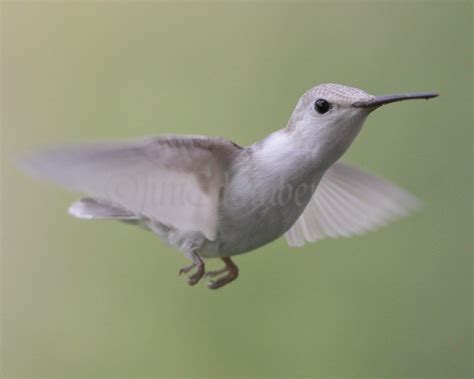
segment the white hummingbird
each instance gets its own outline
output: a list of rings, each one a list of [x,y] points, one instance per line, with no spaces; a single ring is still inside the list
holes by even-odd
[[[121,142],[92,143],[51,149],[26,156],[20,163],[33,175],[50,179],[67,188],[90,195],[73,203],[69,209],[71,215],[84,219],[111,219],[139,225],[151,231],[192,260],[192,264],[181,269],[180,274],[196,269],[189,277],[189,285],[195,285],[204,275],[216,278],[207,285],[212,289],[219,288],[238,278],[238,268],[230,257],[251,251],[284,235],[290,246],[298,246],[324,238],[361,234],[407,214],[419,204],[413,195],[382,179],[338,161],[356,137],[368,115],[382,105],[402,100],[434,98],[436,93],[412,93],[383,96],[373,96],[359,89],[335,84],[321,84],[307,91],[300,99],[286,127],[273,133],[249,147],[242,147],[226,139],[198,136],[168,136]],[[222,258],[225,265],[221,270],[206,272],[203,258]]]

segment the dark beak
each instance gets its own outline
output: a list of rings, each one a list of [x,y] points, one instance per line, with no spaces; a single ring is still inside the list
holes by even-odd
[[[414,93],[398,94],[381,96],[377,96],[369,100],[365,101],[357,101],[352,104],[353,107],[368,108],[376,108],[381,106],[387,104],[400,101],[418,99],[428,99],[433,98],[438,96],[438,93],[426,92],[420,93]]]

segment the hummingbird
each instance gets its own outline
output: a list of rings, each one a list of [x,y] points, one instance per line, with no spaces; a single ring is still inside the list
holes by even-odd
[[[186,274],[189,285],[194,286],[205,276],[210,278],[208,288],[218,289],[234,281],[240,272],[232,257],[252,251],[283,236],[290,246],[299,246],[325,238],[347,237],[373,230],[416,209],[419,203],[415,196],[384,179],[339,161],[357,136],[370,113],[384,105],[399,101],[434,98],[439,94],[428,92],[373,96],[360,89],[336,84],[320,84],[306,91],[299,100],[286,126],[250,146],[243,147],[227,139],[218,137],[168,135],[123,141],[93,142],[49,148],[25,155],[18,163],[32,175],[51,180],[68,189],[84,193],[86,197],[79,199],[69,207],[69,214],[80,219],[99,219],[116,220],[145,228],[189,258],[190,264],[180,269],[178,274]],[[224,267],[214,271],[206,271],[205,262],[209,258],[221,258]]]

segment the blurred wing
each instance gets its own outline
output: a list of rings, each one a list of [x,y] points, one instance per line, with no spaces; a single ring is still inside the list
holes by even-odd
[[[33,175],[49,179],[67,188],[83,192],[91,196],[117,205],[140,216],[156,220],[170,227],[185,231],[200,231],[210,240],[215,239],[219,195],[224,182],[225,171],[234,154],[242,148],[225,139],[198,137],[177,137],[171,136],[120,143],[91,144],[66,148],[59,148],[31,155],[19,163]]]
[[[391,183],[359,169],[343,163],[335,163],[326,172],[317,188],[315,193],[300,217],[292,227],[284,236],[290,246],[301,246],[308,242],[313,242],[328,237],[346,237],[361,234],[378,228],[395,219],[406,215],[418,207],[419,202],[414,196]]]

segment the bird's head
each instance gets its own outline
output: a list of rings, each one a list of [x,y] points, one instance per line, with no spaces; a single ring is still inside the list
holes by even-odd
[[[331,161],[335,161],[345,152],[359,132],[367,116],[374,110],[385,104],[399,101],[415,99],[427,99],[438,96],[437,94],[428,92],[424,93],[410,93],[380,96],[373,96],[359,89],[336,84],[321,84],[307,91],[300,99],[290,119],[286,130],[305,143],[309,148],[308,144],[319,153],[325,153]]]

